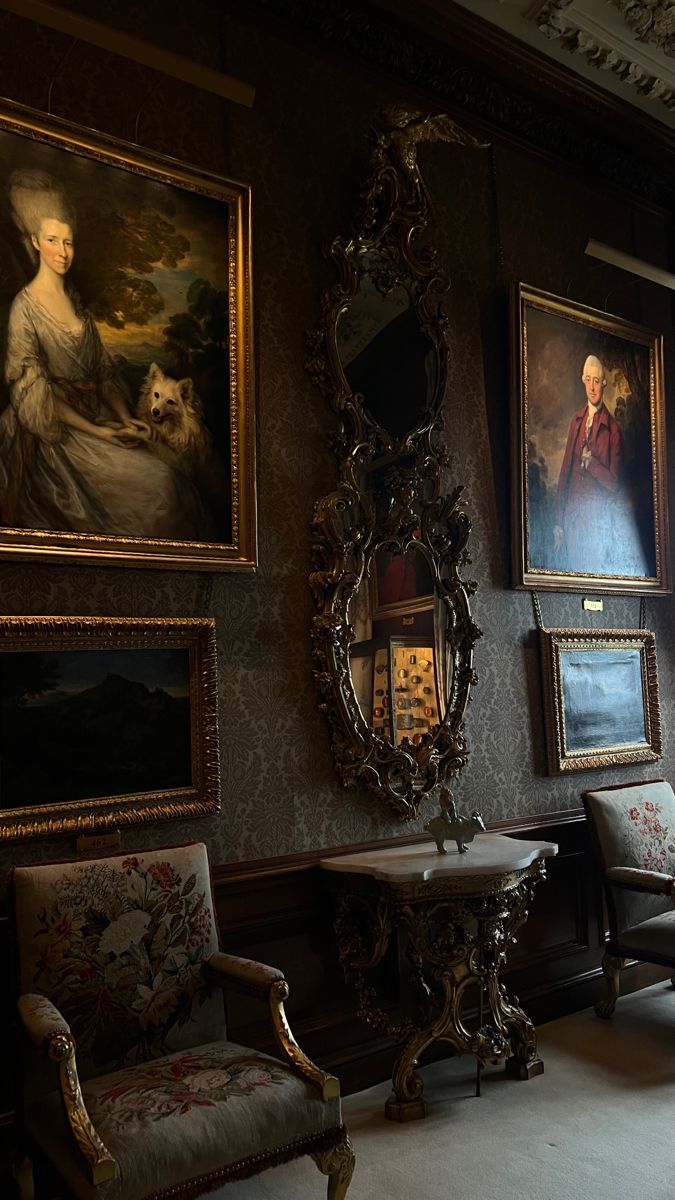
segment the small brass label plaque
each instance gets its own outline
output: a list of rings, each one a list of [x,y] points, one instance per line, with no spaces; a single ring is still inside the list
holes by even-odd
[[[121,835],[119,830],[113,832],[104,834],[80,835],[76,841],[76,848],[78,852],[112,848],[117,848],[121,846]]]
[[[584,598],[582,603],[585,610],[594,611],[603,611],[603,601],[600,599],[594,599]]]

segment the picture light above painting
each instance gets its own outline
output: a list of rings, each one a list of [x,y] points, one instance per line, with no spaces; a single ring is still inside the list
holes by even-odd
[[[656,594],[670,592],[662,336],[619,318],[521,284],[515,291],[514,316],[513,429],[513,537],[515,586],[558,590]]]
[[[256,567],[256,532],[250,242],[251,197],[249,187],[4,102],[0,102],[0,513],[0,557],[214,570]]]

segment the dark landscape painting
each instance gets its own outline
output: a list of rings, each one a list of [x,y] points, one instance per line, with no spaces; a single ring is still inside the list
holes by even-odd
[[[13,651],[0,654],[0,809],[6,809],[187,788],[192,787],[192,763],[189,650],[148,648],[62,651]]]

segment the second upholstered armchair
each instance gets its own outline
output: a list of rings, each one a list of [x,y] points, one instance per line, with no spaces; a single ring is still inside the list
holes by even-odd
[[[606,899],[609,924],[609,937],[602,965],[608,986],[608,997],[596,1005],[596,1012],[603,1017],[612,1016],[619,993],[620,973],[628,958],[649,962],[675,970],[675,796],[669,783],[661,779],[585,791],[582,796],[594,843]]]

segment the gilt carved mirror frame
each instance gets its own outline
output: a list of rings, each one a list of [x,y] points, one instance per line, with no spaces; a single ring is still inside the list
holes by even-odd
[[[471,617],[469,599],[477,585],[462,578],[471,526],[462,501],[462,485],[443,491],[447,455],[440,441],[448,357],[443,299],[449,286],[426,235],[430,212],[428,194],[416,160],[419,143],[441,141],[479,145],[444,115],[430,116],[398,109],[385,111],[375,142],[351,237],[332,240],[325,252],[335,265],[338,279],[323,295],[320,323],[308,336],[307,370],[338,416],[334,446],[338,462],[338,485],[317,502],[313,524],[313,563],[310,582],[316,605],[312,634],[316,684],[331,728],[335,765],[345,787],[364,784],[389,802],[404,820],[417,816],[422,799],[450,776],[458,776],[468,757],[463,721],[471,687],[476,681],[472,648],[481,634]],[[409,601],[411,614],[427,606],[427,657],[418,652],[419,636],[388,638],[388,647],[360,660],[372,675],[370,701],[357,698],[353,667],[360,647],[381,645],[385,639],[357,642],[354,615],[364,597],[373,597],[377,563],[384,557],[406,569],[416,565],[430,595]],[[420,666],[394,671],[394,644],[410,651],[405,661],[426,663],[426,697],[407,699],[407,675],[423,684]],[[398,614],[405,632],[404,606],[380,606],[380,614]],[[370,371],[354,367],[364,359],[364,344],[370,355]],[[425,703],[431,704],[398,715],[398,706]],[[391,619],[380,626],[391,632]]]

